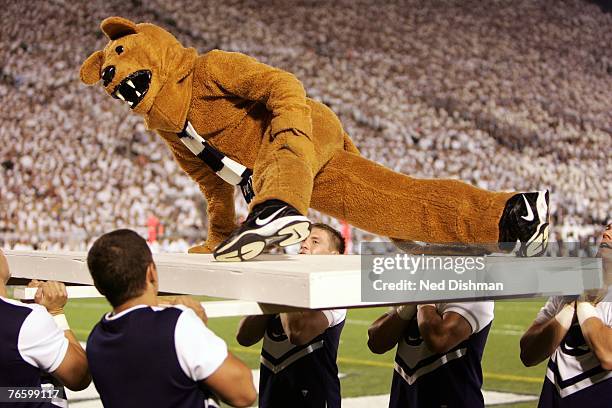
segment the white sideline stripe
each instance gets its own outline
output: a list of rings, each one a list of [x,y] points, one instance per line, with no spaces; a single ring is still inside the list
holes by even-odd
[[[510,393],[484,390],[483,394],[486,406],[506,405],[506,404],[522,402],[534,401],[538,399],[538,396],[516,394]],[[384,407],[388,407],[390,395],[383,395],[362,397],[346,398],[342,400],[342,404],[343,408],[361,408]]]
[[[500,328],[512,330],[525,331],[527,328],[527,326],[518,325],[514,324],[503,324],[495,326]]]
[[[535,401],[539,399],[538,396],[530,395],[518,394],[502,392],[492,391],[483,391],[486,406],[487,405],[503,405],[513,403],[532,401]]]
[[[523,335],[525,331],[512,330],[500,329],[492,329],[491,328],[490,333],[495,334],[511,336],[521,336]]]
[[[530,395],[525,395],[484,390],[483,393],[486,406],[506,405],[513,403],[536,401],[538,397]],[[346,398],[341,401],[344,408],[366,408],[387,407],[389,402],[389,395],[381,395],[377,396],[373,396]],[[86,400],[76,401],[70,400],[68,405],[72,408],[103,408],[102,402],[98,399]]]
[[[70,408],[103,408],[99,396],[92,382],[86,390],[75,392],[66,389]],[[538,397],[531,395],[525,395],[502,392],[490,391],[485,390],[483,393],[485,401],[485,405],[490,406],[538,400]],[[389,395],[368,396],[362,397],[344,398],[341,405],[345,408],[362,408],[387,407],[389,402]],[[252,370],[254,384],[257,391],[259,388],[260,370]],[[340,373],[339,378],[344,378],[347,374]],[[85,343],[81,342],[84,348]]]

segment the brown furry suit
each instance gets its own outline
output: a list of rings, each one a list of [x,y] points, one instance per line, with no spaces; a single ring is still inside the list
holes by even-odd
[[[233,198],[234,186],[224,182],[182,144],[176,135],[189,119],[200,135],[231,158],[253,169],[255,196],[252,206],[272,198],[283,200],[305,215],[310,207],[376,234],[407,240],[431,242],[494,243],[499,239],[498,224],[506,202],[514,194],[489,192],[455,180],[415,179],[392,171],[360,156],[336,115],[327,106],[307,98],[302,84],[290,73],[265,65],[246,55],[215,50],[199,56],[194,48],[185,48],[168,32],[153,24],[137,24],[119,17],[112,17],[102,21],[101,28],[111,41],[103,50],[94,52],[81,66],[81,80],[89,86],[99,81],[104,68],[112,65],[117,69],[113,79],[105,88],[109,95],[125,77],[139,70],[151,70],[152,79],[144,99],[132,110],[144,116],[148,128],[157,131],[170,148],[181,167],[199,185],[207,200],[210,224],[206,244],[195,248],[194,252],[210,252],[236,228]],[[124,47],[118,54],[117,46]]]

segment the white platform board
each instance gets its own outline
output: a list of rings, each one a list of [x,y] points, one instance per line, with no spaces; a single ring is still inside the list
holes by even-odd
[[[309,309],[351,308],[390,304],[386,302],[361,302],[361,255],[267,255],[248,262],[232,263],[214,261],[211,255],[181,254],[159,254],[154,257],[160,280],[159,286],[160,292],[181,294],[200,295]],[[18,278],[61,281],[66,283],[92,285],[93,281],[87,268],[85,252],[6,251],[13,278]],[[518,279],[533,279],[537,284],[536,272],[552,264],[581,263],[578,258],[504,258],[513,263],[512,268],[529,266],[528,272]],[[515,292],[510,295],[493,295],[489,298],[496,299],[539,296],[541,294],[525,289],[525,293]],[[461,294],[457,291],[458,296],[452,300],[473,299],[469,293]],[[434,298],[429,301],[449,301],[448,297]],[[260,307],[252,304],[248,306],[242,305],[249,310]],[[568,273],[575,274],[571,267]]]
[[[159,254],[154,256],[160,280],[160,292],[208,296],[231,299],[236,299],[311,309],[336,308],[341,306],[360,305],[360,257],[356,255],[298,255],[286,256],[274,255],[262,256],[250,262],[232,263],[214,261],[211,255],[187,254]],[[18,278],[61,281],[67,283],[92,285],[93,281],[87,268],[85,252],[6,251],[12,276]]]

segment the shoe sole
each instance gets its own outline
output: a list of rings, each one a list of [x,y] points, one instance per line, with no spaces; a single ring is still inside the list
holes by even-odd
[[[216,261],[231,262],[237,262],[246,261],[255,258],[264,251],[267,246],[277,243],[282,247],[293,245],[303,241],[310,235],[311,222],[305,216],[292,216],[282,218],[274,221],[258,229],[246,231],[241,234],[221,249],[214,252],[214,257]]]
[[[547,191],[540,191],[536,203],[536,207],[539,219],[539,223],[534,234],[526,242],[521,244],[518,254],[519,256],[526,257],[541,256],[546,250],[548,245],[550,208],[549,203],[549,192]]]

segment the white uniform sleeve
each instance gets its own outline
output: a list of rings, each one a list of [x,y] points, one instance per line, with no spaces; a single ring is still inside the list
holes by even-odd
[[[544,323],[548,321],[556,315],[564,304],[563,301],[563,297],[557,296],[549,297],[549,298],[545,304],[540,310],[534,319],[534,323],[539,324]]]
[[[24,360],[28,363],[46,372],[51,373],[57,369],[64,359],[68,349],[68,340],[45,308],[36,304],[30,313],[24,321],[19,334],[18,341],[18,350]]]
[[[483,301],[481,302],[446,303],[438,304],[436,305],[439,313],[442,315],[447,312],[453,312],[457,313],[467,320],[471,327],[471,333],[473,334],[480,331],[493,321],[494,315],[494,301]]]
[[[341,323],[341,322],[345,320],[347,311],[346,309],[334,309],[332,310],[324,310],[323,312],[327,319],[329,323],[328,327],[332,327],[337,325]]]
[[[180,366],[185,374],[191,379],[195,381],[200,381],[205,379],[215,372],[223,363],[228,355],[227,347],[224,341],[212,332],[197,316],[193,310],[186,308],[181,308],[183,311],[177,322],[175,330],[175,347]]]

